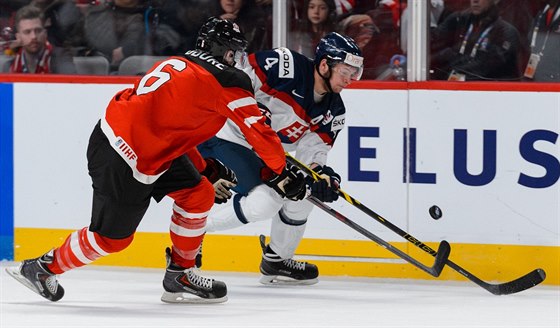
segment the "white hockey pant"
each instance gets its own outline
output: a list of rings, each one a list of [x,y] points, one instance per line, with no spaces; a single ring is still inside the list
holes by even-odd
[[[303,236],[308,216],[312,209],[313,205],[309,202],[305,200],[296,202],[282,198],[272,189],[265,185],[259,185],[252,190],[247,196],[243,197],[239,195],[235,195],[232,200],[222,206],[215,206],[210,213],[207,220],[206,231],[212,232],[236,228],[247,223],[265,220],[272,218],[270,245],[271,249],[283,259],[292,258]]]

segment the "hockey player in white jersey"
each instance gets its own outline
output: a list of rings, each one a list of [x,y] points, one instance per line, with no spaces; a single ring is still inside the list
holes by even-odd
[[[314,61],[285,47],[251,54],[241,68],[251,77],[256,98],[263,112],[270,117],[270,125],[277,133],[286,152],[295,152],[295,157],[329,179],[311,184],[311,193],[324,202],[332,202],[338,198],[337,190],[341,178],[332,168],[327,166],[327,154],[332,147],[339,132],[343,129],[345,120],[345,106],[339,93],[352,82],[359,79],[363,70],[363,58],[357,44],[350,38],[334,32],[322,38],[317,47]],[[293,260],[294,253],[303,236],[307,220],[313,205],[306,200],[294,201],[282,197],[270,187],[264,184],[269,172],[235,125],[228,121],[215,137],[200,145],[198,149],[203,156],[217,158],[237,173],[238,185],[233,189],[237,194],[224,206],[214,208],[208,217],[206,230],[210,232],[230,229],[249,223],[272,218],[270,244],[266,246],[261,236],[263,255],[260,268],[262,275],[261,282],[265,284],[283,283],[298,284],[315,284],[318,280],[318,268],[313,264]]]

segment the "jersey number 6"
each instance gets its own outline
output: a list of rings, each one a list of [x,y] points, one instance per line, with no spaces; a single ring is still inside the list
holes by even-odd
[[[171,78],[170,74],[161,70],[166,66],[169,65],[175,70],[180,72],[186,68],[187,64],[181,60],[175,59],[170,59],[165,61],[160,64],[151,72],[145,75],[141,80],[137,88],[136,95],[142,95],[156,90]],[[149,82],[147,81],[151,81],[150,85],[145,85]]]

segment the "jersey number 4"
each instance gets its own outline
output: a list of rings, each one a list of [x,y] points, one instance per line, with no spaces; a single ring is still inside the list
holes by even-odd
[[[156,90],[166,82],[170,80],[171,74],[161,71],[165,66],[169,65],[175,70],[179,72],[184,70],[188,64],[180,60],[176,59],[170,59],[165,61],[160,64],[151,72],[145,75],[141,80],[137,88],[136,95],[142,95]]]

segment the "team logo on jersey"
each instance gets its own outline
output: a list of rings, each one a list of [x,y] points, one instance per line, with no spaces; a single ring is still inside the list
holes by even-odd
[[[116,140],[115,145],[120,152],[121,152],[124,157],[130,161],[133,161],[137,159],[137,156],[132,149],[122,138],[118,137],[117,142]]]
[[[324,116],[322,123],[324,125],[326,125],[333,120],[333,117],[330,111],[330,109]]]
[[[344,114],[342,115],[341,115],[334,117],[333,121],[332,119],[331,131],[335,131],[339,130],[343,128],[345,123],[345,114]]]
[[[279,54],[279,66],[278,70],[279,74],[279,78],[294,78],[294,61],[292,53],[288,49],[284,48],[278,48],[274,50]]]
[[[293,95],[302,99],[304,99],[304,96],[301,95],[297,93],[295,89],[293,89],[292,92]]]
[[[308,128],[304,125],[297,121],[295,122],[289,126],[278,131],[277,132],[280,138],[283,143],[294,143],[306,132]]]

